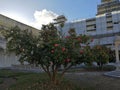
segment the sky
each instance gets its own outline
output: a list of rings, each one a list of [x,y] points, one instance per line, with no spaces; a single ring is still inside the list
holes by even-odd
[[[65,15],[66,19],[67,17],[68,22],[80,19],[90,18],[95,16],[97,12],[97,5],[100,4],[101,0],[0,0],[0,14],[2,14],[18,21],[34,27],[40,29],[41,25],[43,24],[47,24],[53,21],[53,19],[60,15]]]

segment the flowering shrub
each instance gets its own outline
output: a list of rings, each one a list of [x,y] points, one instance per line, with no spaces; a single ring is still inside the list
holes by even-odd
[[[110,57],[109,56],[109,49],[108,48],[104,46],[97,45],[93,47],[93,53],[95,57],[95,60],[94,60],[98,65],[100,68],[101,70],[103,66],[103,65],[109,62]]]
[[[7,47],[8,51],[13,51],[18,55],[20,56],[20,62],[21,60],[23,64],[24,61],[26,61],[31,64],[33,64],[40,65],[43,69],[48,75],[53,83],[56,84],[58,83],[58,79],[57,77],[58,71],[61,67],[62,65],[62,69],[63,69],[60,75],[60,81],[66,71],[73,66],[81,63],[84,62],[85,59],[83,58],[86,58],[84,53],[87,52],[84,50],[90,42],[91,41],[89,36],[83,35],[76,35],[76,34],[75,30],[69,30],[69,35],[67,36],[61,36],[57,29],[53,24],[48,24],[50,25],[44,25],[41,30],[39,36],[35,36],[30,32],[26,30],[21,30],[17,27],[13,28],[9,31],[6,31],[6,33],[4,33],[5,38],[6,36],[7,42]],[[83,45],[85,46],[82,46]]]
[[[92,48],[90,46],[86,46],[86,48],[84,48],[84,49],[83,62],[87,65],[89,66],[93,64],[92,63],[95,61],[95,57],[96,57],[94,52]]]

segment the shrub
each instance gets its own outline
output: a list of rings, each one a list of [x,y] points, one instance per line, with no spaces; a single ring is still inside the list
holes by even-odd
[[[107,47],[98,45],[93,47],[93,52],[95,59],[94,61],[96,62],[100,69],[102,69],[104,64],[107,64],[109,61],[109,55]]]

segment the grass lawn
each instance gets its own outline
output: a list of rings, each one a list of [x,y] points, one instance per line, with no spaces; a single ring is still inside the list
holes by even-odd
[[[15,82],[13,85],[12,83],[9,87],[5,87],[9,89],[1,89],[1,87],[0,86],[0,90],[120,90],[120,84],[119,86],[120,80],[120,78],[114,78],[108,77],[103,75],[104,72],[90,72],[78,70],[74,72],[75,71],[70,71],[70,72],[65,74],[65,77],[63,81],[60,85],[57,85],[55,86],[51,84],[46,74],[44,73],[35,73],[19,72],[7,70],[0,70],[0,79],[1,77],[0,81],[4,82],[3,81],[3,78],[9,78],[14,80]],[[11,83],[11,81],[10,81],[6,83]],[[1,86],[1,82],[0,84]],[[4,84],[3,82],[2,84]]]
[[[4,78],[17,77],[23,75],[27,75],[31,73],[28,73],[22,72],[10,71],[12,70],[1,69],[0,72],[0,78]]]
[[[44,73],[34,73],[22,72],[18,72],[7,70],[0,70],[0,77],[5,78],[11,78],[15,80],[16,81],[15,84],[8,86],[10,87],[6,87],[7,89],[8,90],[81,90],[78,86],[70,82],[66,79],[64,79],[62,83],[58,85],[55,86],[51,84],[46,74]],[[10,81],[7,83],[11,83]]]
[[[0,78],[0,84],[4,83],[3,82],[3,78]]]
[[[66,80],[61,83],[63,84],[57,85],[55,86],[51,84],[48,80],[48,78],[46,74],[29,74],[29,75],[17,77],[17,81],[15,85],[13,85],[8,89],[11,90],[76,90],[76,87],[74,85],[67,81]]]

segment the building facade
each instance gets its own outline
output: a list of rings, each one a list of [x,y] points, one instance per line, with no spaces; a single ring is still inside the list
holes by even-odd
[[[18,60],[18,57],[13,53],[6,54],[5,50],[6,48],[6,41],[2,36],[0,33],[0,68],[3,67],[10,67],[11,65],[20,64]],[[33,32],[33,34],[37,35],[39,32],[40,31],[32,27],[19,22],[14,20],[2,15],[0,15],[0,30],[10,30],[11,26],[12,27],[18,26],[21,30],[26,30],[27,29]]]
[[[68,30],[73,29],[75,29],[78,35],[79,34],[83,34],[92,36],[94,38],[94,42],[90,44],[93,45],[104,45],[112,48],[113,50],[114,48],[114,44],[115,36],[120,35],[120,7],[119,9],[120,5],[120,1],[118,0],[101,0],[101,4],[99,5],[98,6],[98,11],[95,17],[86,19],[80,20],[75,21],[66,23],[63,29],[64,33],[67,34],[68,34]],[[111,9],[114,7],[116,7],[116,9]],[[110,9],[109,11],[105,9]]]
[[[120,9],[120,4],[119,0],[101,0],[101,4],[97,6],[97,12],[98,10],[97,15],[100,15],[105,13],[109,13],[115,11],[119,11]]]

